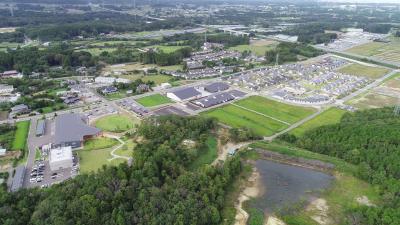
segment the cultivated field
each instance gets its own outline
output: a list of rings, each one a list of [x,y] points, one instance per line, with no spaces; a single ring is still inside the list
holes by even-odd
[[[155,48],[159,50],[164,52],[165,53],[171,53],[176,51],[182,48],[188,47],[190,46],[170,46],[160,45],[156,45],[154,46],[150,46],[146,48]]]
[[[138,123],[138,121],[134,121],[134,119],[126,115],[108,115],[110,116],[106,116],[99,119],[95,122],[95,126],[103,131],[114,132],[118,133],[127,131],[133,128],[136,123]]]
[[[357,46],[348,50],[347,51],[347,52],[355,54],[357,54],[365,56],[372,56],[376,58],[384,60],[393,62],[400,63],[400,38],[398,37],[391,37],[389,38],[390,42],[388,43],[376,42],[364,44],[364,45]]]
[[[158,85],[162,83],[170,82],[172,78],[171,76],[165,75],[145,75],[137,74],[134,74],[130,75],[121,75],[117,77],[128,79],[134,81],[138,79],[140,79],[145,82],[152,81],[157,85]]]
[[[381,67],[375,67],[367,66],[359,64],[351,64],[349,65],[344,67],[339,70],[339,72],[351,75],[358,76],[366,77],[372,79],[376,79],[381,77],[390,72],[390,69],[385,68]]]
[[[302,136],[305,132],[318,127],[320,126],[334,124],[339,122],[342,117],[346,112],[347,111],[337,108],[330,108],[316,117],[308,121],[290,132],[292,134],[298,136]]]
[[[173,102],[168,98],[165,96],[159,94],[156,94],[148,96],[135,100],[143,106],[146,107],[152,107],[164,104],[171,103]]]
[[[270,136],[277,132],[281,131],[288,127],[293,123],[313,113],[314,109],[294,106],[281,103],[270,100],[257,96],[253,96],[235,103],[214,109],[203,113],[202,115],[216,118],[221,122],[230,126],[239,128],[244,127],[252,129],[259,135],[266,136]]]

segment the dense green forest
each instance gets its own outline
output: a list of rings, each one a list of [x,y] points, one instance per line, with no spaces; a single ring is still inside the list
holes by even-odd
[[[381,205],[374,207],[363,207],[355,209],[350,213],[349,220],[352,224],[389,225],[400,224],[400,120],[400,116],[393,114],[393,108],[384,108],[359,111],[353,114],[346,113],[339,124],[324,126],[315,129],[305,133],[303,137],[298,138],[285,135],[282,138],[287,141],[291,141],[300,147],[316,152],[344,159],[349,162],[358,165],[358,176],[363,179],[375,185],[379,185],[383,200]]]
[[[299,56],[308,57],[306,58],[315,57],[322,54],[322,51],[314,48],[314,47],[305,44],[291,43],[282,42],[278,44],[278,45],[275,49],[267,51],[265,55],[266,57],[266,63],[268,64],[272,64],[276,62],[277,55],[279,54],[278,64],[282,64],[288,62],[295,62],[299,60]]]
[[[239,158],[235,157],[228,159],[225,163],[214,166],[205,166],[191,171],[187,167],[194,161],[201,152],[211,131],[216,128],[216,121],[202,118],[167,116],[169,117],[151,118],[145,121],[138,127],[137,134],[142,140],[134,149],[134,162],[130,167],[125,163],[117,167],[105,167],[97,173],[80,175],[73,179],[46,189],[36,189],[22,190],[16,193],[10,193],[0,190],[0,224],[6,225],[49,224],[121,225],[126,224],[220,224],[223,220],[221,212],[224,207],[224,200],[227,188],[242,168]],[[196,147],[189,148],[182,142],[187,139],[196,141]]]

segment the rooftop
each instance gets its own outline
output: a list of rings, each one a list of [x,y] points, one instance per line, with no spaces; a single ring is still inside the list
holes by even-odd
[[[55,162],[67,160],[72,160],[73,156],[72,155],[72,147],[70,146],[67,147],[57,148],[51,150],[50,153],[50,162]]]
[[[189,88],[182,89],[172,92],[175,95],[179,98],[183,100],[191,98],[202,94],[194,88],[193,87],[189,87]]]
[[[229,85],[225,83],[221,82],[216,82],[211,84],[210,84],[204,87],[205,90],[209,92],[214,93],[226,90],[229,88]]]
[[[55,128],[55,144],[61,144],[67,142],[83,141],[85,136],[89,136],[96,135],[100,132],[100,129],[90,126],[86,124],[82,115],[70,113],[71,114],[63,114],[56,117]]]

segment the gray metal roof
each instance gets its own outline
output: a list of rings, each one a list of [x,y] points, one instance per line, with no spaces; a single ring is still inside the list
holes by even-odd
[[[214,83],[213,83],[204,87],[205,90],[209,92],[214,93],[226,90],[229,88],[229,85],[225,83],[221,82],[216,82]]]
[[[55,143],[56,145],[68,142],[83,141],[84,137],[87,136],[97,135],[101,130],[97,128],[89,126],[83,121],[83,115],[70,113],[71,114],[63,114],[56,117],[55,128]]]
[[[37,122],[36,131],[36,135],[39,136],[44,135],[45,131],[45,124],[46,126],[45,120],[40,120]]]
[[[182,89],[172,92],[175,95],[179,98],[183,100],[191,98],[197,96],[201,95],[201,93],[194,88],[193,87],[189,87],[189,88]]]
[[[236,98],[240,98],[245,96],[246,94],[247,93],[237,90],[231,90],[226,93],[228,93]]]
[[[15,171],[15,175],[14,175],[11,187],[11,191],[14,192],[19,190],[22,186],[25,173],[25,166],[23,165],[21,165],[17,167]]]

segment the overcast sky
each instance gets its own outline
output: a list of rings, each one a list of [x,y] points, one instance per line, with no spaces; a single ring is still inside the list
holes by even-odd
[[[319,1],[338,2],[343,2],[360,3],[396,3],[400,4],[400,0],[321,0]]]

